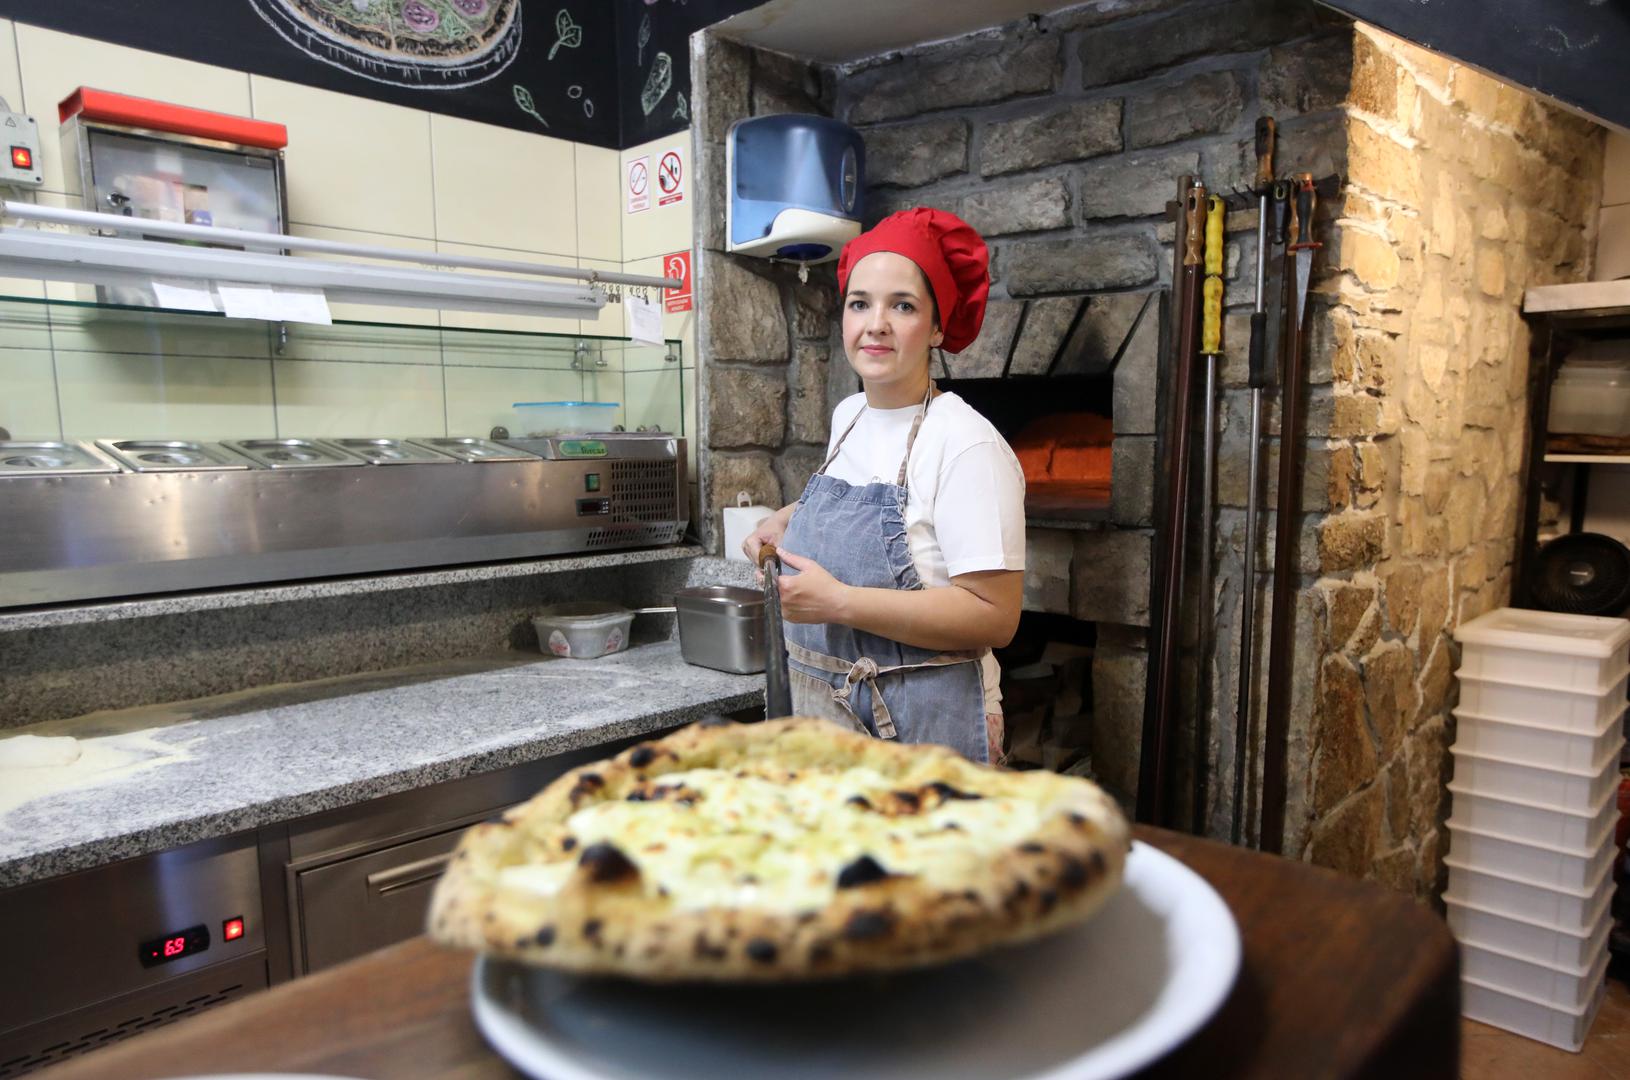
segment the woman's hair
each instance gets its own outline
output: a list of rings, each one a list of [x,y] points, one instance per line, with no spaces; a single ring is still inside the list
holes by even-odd
[[[935,329],[939,329],[941,325],[938,310],[938,304],[931,284],[922,268],[913,263],[921,282],[930,312],[932,324]]]

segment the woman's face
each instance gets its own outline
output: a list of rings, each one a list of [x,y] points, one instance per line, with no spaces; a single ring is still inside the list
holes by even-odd
[[[943,340],[933,316],[933,301],[923,274],[913,261],[894,252],[875,252],[862,258],[849,273],[842,326],[844,348],[851,366],[868,386],[878,388],[920,380],[927,369],[929,349]]]

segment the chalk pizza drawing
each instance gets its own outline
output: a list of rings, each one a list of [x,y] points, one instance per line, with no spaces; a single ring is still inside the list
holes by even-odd
[[[652,67],[648,75],[641,93],[641,105],[644,114],[648,116],[655,110],[672,86],[673,80],[673,67],[671,57],[665,52],[657,52],[654,58]]]
[[[690,118],[688,102],[684,93],[680,91],[677,95],[677,101],[673,116],[676,119],[688,122]]]
[[[518,107],[525,113],[536,119],[546,128],[550,126],[548,122],[537,110],[533,96],[527,88],[519,84],[513,84],[512,89],[512,95]]]
[[[652,29],[650,13],[646,12],[642,15],[637,34],[637,64],[643,64],[644,51],[650,40]]]
[[[375,82],[419,89],[455,89],[484,82],[498,75],[516,58],[522,39],[521,0],[247,0],[251,7],[280,37],[310,57]]]
[[[547,60],[553,60],[560,47],[576,48],[581,45],[583,36],[582,27],[575,23],[569,11],[562,8],[557,14],[555,22],[557,37],[548,54]]]

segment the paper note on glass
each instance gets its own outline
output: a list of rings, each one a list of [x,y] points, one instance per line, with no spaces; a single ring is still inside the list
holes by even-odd
[[[207,285],[182,284],[154,281],[152,286],[159,306],[164,309],[195,311],[220,311],[220,306]]]
[[[332,320],[324,294],[320,289],[275,288],[262,285],[218,283],[217,288],[227,317],[260,319],[271,321],[317,323],[329,326]]]
[[[630,335],[632,342],[661,345],[663,341],[660,309],[655,302],[630,293],[625,295],[624,302],[630,315]]]

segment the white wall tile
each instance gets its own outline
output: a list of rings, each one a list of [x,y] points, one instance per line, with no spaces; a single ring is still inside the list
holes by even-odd
[[[13,439],[57,439],[61,437],[52,354],[48,350],[0,348],[0,427],[5,428]]]
[[[276,433],[270,362],[238,358],[166,357],[62,351],[56,358],[64,436],[71,438],[113,437],[232,438],[270,437]]]
[[[254,117],[285,124],[289,131],[286,165],[290,220],[302,224],[424,238],[435,236],[429,115],[421,111],[254,75],[252,79]]]
[[[445,311],[441,322],[445,327],[503,330],[576,336],[579,332],[579,319],[571,317],[510,315],[477,312]],[[575,266],[577,260],[550,254],[505,248],[462,244],[443,241],[436,244],[437,250],[453,254],[467,255],[526,263],[565,266]],[[539,277],[533,280],[549,283],[570,284],[572,279]],[[468,270],[461,273],[482,274],[486,271]]]
[[[576,180],[573,143],[548,136],[434,114],[430,117],[435,191],[435,235],[438,240],[549,253],[570,262],[578,254]]]
[[[22,106],[38,121],[42,136],[42,167],[46,190],[78,194],[78,179],[72,168],[66,170],[55,137],[57,104],[81,85],[239,116],[251,116],[248,74],[18,23],[15,29],[22,76]]]
[[[508,368],[466,367],[446,367],[445,372],[448,434],[456,436],[486,436],[495,425],[516,429],[515,401],[584,400],[583,376],[574,371],[552,371]]]
[[[622,216],[620,158],[617,152],[609,149],[579,144],[575,147],[576,167],[578,255],[584,258],[617,262],[622,260]]]
[[[652,185],[650,207],[642,212],[628,213],[626,197],[620,195],[622,216],[623,258],[625,263],[687,249],[692,246],[692,212],[695,196],[695,180],[690,137],[688,130],[620,152],[621,170],[625,183],[628,164],[639,157],[648,157]],[[656,175],[664,153],[670,150],[679,150],[682,162],[684,196],[681,201],[664,206],[659,204],[661,194]]]
[[[445,434],[441,368],[429,365],[295,361],[279,359],[274,369],[278,431],[281,437],[410,437]]]

